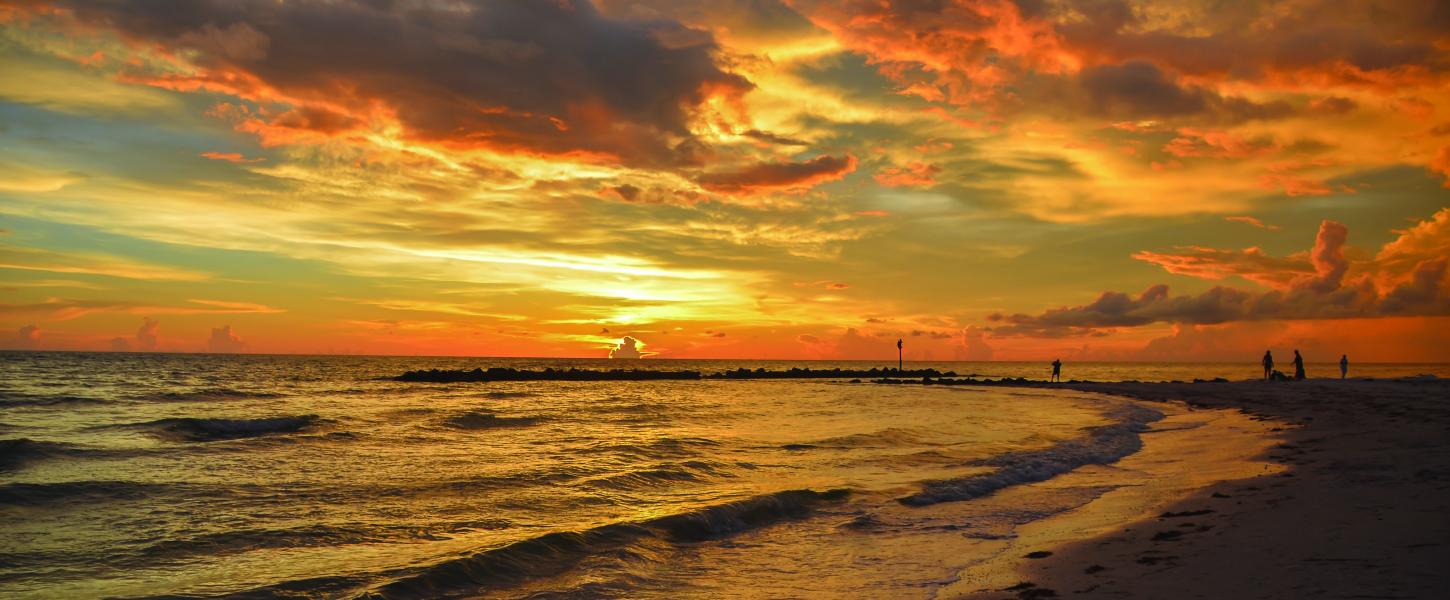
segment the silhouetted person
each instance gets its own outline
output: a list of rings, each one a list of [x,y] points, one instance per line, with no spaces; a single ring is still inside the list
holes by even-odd
[[[1339,362],[1340,372],[1341,370],[1341,379],[1346,379],[1349,364],[1347,354],[1342,356]]]
[[[1050,381],[1054,381],[1061,382],[1060,376],[1062,363],[1061,363],[1060,359],[1055,359],[1053,363],[1051,363],[1052,369],[1051,377]]]
[[[1267,350],[1262,360],[1262,364],[1264,369],[1264,380],[1267,381],[1270,379],[1274,366],[1274,361],[1270,351]]]
[[[1294,351],[1295,355],[1293,362],[1295,370],[1294,380],[1298,381],[1305,379],[1304,360],[1297,349]]]
[[[902,356],[903,340],[899,338],[897,344],[898,350],[898,372],[901,372],[903,369],[903,360]]]

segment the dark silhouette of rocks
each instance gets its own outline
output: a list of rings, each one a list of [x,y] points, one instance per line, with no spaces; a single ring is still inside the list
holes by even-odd
[[[486,370],[479,368],[471,370],[423,370],[409,371],[392,379],[397,381],[438,383],[512,381],[636,381],[659,380],[698,380],[702,375],[697,371],[679,371],[626,369],[599,370],[561,369],[525,370],[495,367]]]
[[[941,372],[934,369],[905,370],[885,368],[857,369],[811,369],[793,368],[785,370],[747,369],[743,368],[716,373],[703,374],[699,371],[622,369],[605,370],[557,369],[529,370],[495,367],[486,370],[479,368],[471,370],[423,370],[409,371],[392,379],[397,381],[441,383],[511,381],[633,381],[723,379],[854,379],[895,377],[930,378],[957,377],[955,372]]]
[[[743,368],[707,375],[708,378],[740,379],[800,379],[823,378],[871,378],[894,377],[957,377],[955,372],[941,372],[934,369],[918,369],[910,370],[873,368],[864,370],[856,369],[805,369],[795,367],[785,370],[773,371],[760,368],[753,370]]]

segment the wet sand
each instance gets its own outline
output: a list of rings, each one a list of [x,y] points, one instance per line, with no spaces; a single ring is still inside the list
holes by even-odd
[[[1009,556],[1000,557],[998,569],[967,575],[940,595],[947,598],[1450,598],[1450,385],[1450,380],[1313,380],[1292,383],[1234,382],[1212,383],[1105,383],[1030,384],[1120,395],[1148,401],[1182,401],[1195,408],[1233,409],[1267,427],[1279,440],[1266,450],[1252,447],[1263,473],[1253,477],[1203,477],[1207,487],[1181,487],[1176,497],[1123,502],[1122,494],[1113,493],[1021,533]],[[1168,448],[1173,451],[1203,452],[1210,464],[1243,464],[1244,448]],[[1143,456],[1160,456],[1172,439],[1148,433]],[[1139,511],[1135,518],[1124,518],[1123,505]],[[1108,519],[1118,519],[1109,527],[1092,527]],[[1122,466],[1133,469],[1132,456]]]

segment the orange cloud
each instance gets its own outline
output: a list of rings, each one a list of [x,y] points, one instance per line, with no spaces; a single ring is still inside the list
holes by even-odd
[[[688,150],[699,143],[690,126],[707,102],[717,98],[732,112],[740,112],[739,96],[753,87],[750,82],[721,68],[712,36],[661,18],[643,21],[608,18],[587,0],[529,3],[495,3],[409,7],[347,2],[327,4],[326,19],[336,26],[320,29],[313,25],[321,6],[253,0],[234,5],[202,3],[182,11],[159,5],[122,5],[58,0],[28,9],[38,19],[62,11],[68,16],[56,27],[112,31],[131,43],[133,49],[173,63],[164,73],[133,66],[121,75],[123,80],[179,91],[221,93],[256,103],[260,109],[237,127],[260,137],[265,145],[316,143],[369,128],[396,129],[404,139],[456,148],[479,147],[553,155],[577,153],[635,164],[674,165],[688,163]]]
[[[1438,173],[1446,177],[1443,183],[1444,187],[1450,188],[1450,144],[1440,148],[1436,153],[1429,166],[1430,170]]]
[[[902,2],[878,2],[863,0],[848,2],[822,2],[803,0],[790,3],[815,24],[831,32],[847,47],[863,52],[886,76],[900,83],[902,91],[932,101],[944,101],[956,104],[974,104],[993,100],[1024,68],[1046,73],[1072,72],[1078,67],[1078,60],[1066,51],[1050,22],[1024,14],[1017,3],[1006,0],[964,0],[925,5]]]
[[[1281,288],[1259,294],[1218,286],[1196,296],[1171,296],[1167,285],[1153,285],[1136,297],[1119,292],[1105,292],[1094,302],[1079,306],[1051,309],[1039,314],[991,314],[993,336],[1057,337],[1100,335],[1111,329],[1137,327],[1154,323],[1209,325],[1239,321],[1340,319],[1388,316],[1450,316],[1450,257],[1418,254],[1429,245],[1392,243],[1386,247],[1415,248],[1413,263],[1413,271],[1398,277],[1363,277],[1346,280],[1351,264],[1344,253],[1349,231],[1344,225],[1327,220],[1323,222],[1308,258],[1314,272],[1305,272],[1298,264],[1288,268],[1256,251],[1239,253],[1198,249],[1188,256],[1142,253],[1134,256],[1163,266],[1172,272],[1214,279],[1236,273]],[[1440,235],[1438,212],[1431,225],[1419,227],[1400,236]],[[1371,263],[1362,267],[1372,272],[1388,266]]]
[[[702,174],[696,181],[707,190],[731,194],[747,194],[770,191],[801,191],[822,183],[838,180],[855,170],[857,162],[855,157],[849,154],[841,158],[824,155],[802,162],[774,162],[760,163],[738,170]]]
[[[248,158],[239,153],[230,153],[214,152],[208,151],[200,154],[200,156],[213,160],[217,160],[239,164],[244,164],[260,162],[265,159],[259,157],[257,158]]]
[[[1266,153],[1275,149],[1273,140],[1246,140],[1224,131],[1214,131],[1185,128],[1179,130],[1179,135],[1162,148],[1164,152],[1181,158],[1194,157],[1219,158],[1243,158]]]
[[[233,332],[230,324],[219,328],[213,328],[207,343],[207,348],[209,352],[216,353],[237,353],[243,351],[247,345],[240,337]]]
[[[1212,280],[1220,280],[1230,276],[1238,276],[1271,287],[1287,289],[1291,281],[1303,274],[1312,272],[1312,267],[1307,260],[1288,258],[1278,258],[1267,255],[1261,249],[1253,247],[1238,251],[1189,246],[1179,248],[1183,252],[1169,253],[1142,251],[1133,254],[1132,258],[1159,266],[1170,273]]]
[[[1292,197],[1307,196],[1320,196],[1332,194],[1336,191],[1323,181],[1319,181],[1295,175],[1285,174],[1267,174],[1260,177],[1259,183],[1261,188],[1270,189],[1281,189],[1285,195]]]
[[[845,283],[828,280],[820,280],[812,282],[796,282],[792,285],[796,287],[818,287],[830,290],[840,290],[849,289],[850,285]]]
[[[1258,218],[1250,216],[1227,216],[1224,221],[1244,223],[1255,227],[1272,231],[1276,231],[1281,228],[1276,225],[1269,225],[1264,223]]]

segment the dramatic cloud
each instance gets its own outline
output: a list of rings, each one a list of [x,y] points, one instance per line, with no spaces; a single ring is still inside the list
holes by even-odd
[[[216,353],[237,353],[243,351],[247,344],[238,336],[234,334],[230,325],[227,325],[220,328],[213,328],[207,343],[207,348],[209,352]]]
[[[388,3],[353,1],[205,0],[180,4],[57,0],[52,6],[68,11],[81,25],[113,30],[139,46],[153,46],[188,61],[167,71],[129,70],[128,80],[171,89],[217,91],[282,110],[251,111],[239,125],[275,143],[310,134],[329,137],[358,134],[396,122],[407,138],[452,146],[526,150],[551,154],[594,153],[633,163],[675,163],[684,160],[675,150],[693,137],[688,124],[697,108],[712,96],[737,97],[752,85],[718,66],[711,36],[667,20],[631,21],[606,18],[590,2]]]

